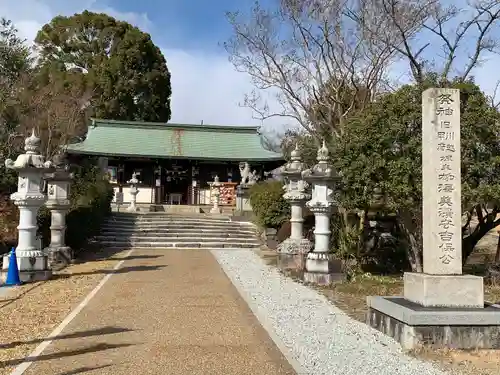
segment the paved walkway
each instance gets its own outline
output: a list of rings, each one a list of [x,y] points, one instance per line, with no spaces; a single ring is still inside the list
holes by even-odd
[[[28,375],[43,374],[65,375],[85,373],[89,375],[100,374],[211,375],[286,375],[296,374],[260,325],[209,251],[189,250],[136,250],[73,321],[64,330],[61,335],[39,356],[24,374]]]

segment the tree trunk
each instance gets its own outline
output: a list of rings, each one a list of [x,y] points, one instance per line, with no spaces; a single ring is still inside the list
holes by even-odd
[[[412,272],[423,272],[422,252],[421,229],[421,225],[419,225],[419,220],[414,218],[411,212],[400,212],[400,226],[406,238],[407,242],[406,251],[409,263],[411,267]]]
[[[497,264],[500,263],[500,230],[498,233],[497,248],[494,261],[496,265]]]
[[[475,247],[480,240],[491,230],[499,223],[495,221],[488,221],[485,219],[480,221],[477,226],[471,234],[466,237],[462,238],[462,261],[463,265],[465,265],[469,256],[471,255]]]

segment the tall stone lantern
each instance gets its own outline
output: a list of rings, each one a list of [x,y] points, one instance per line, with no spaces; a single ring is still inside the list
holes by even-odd
[[[312,196],[306,192],[308,183],[302,179],[302,173],[304,165],[301,161],[301,155],[297,144],[295,148],[291,153],[291,161],[281,168],[280,173],[287,181],[284,187],[285,192],[283,198],[289,202],[291,207],[291,217],[290,221],[291,227],[291,233],[289,237],[278,246],[278,252],[283,254],[296,255],[302,255],[308,253],[312,246],[310,241],[303,236],[303,209],[305,204]]]
[[[65,155],[60,154],[54,159],[55,171],[46,175],[48,199],[45,206],[51,211],[51,242],[47,249],[45,250],[48,256],[48,261],[51,268],[55,265],[60,264],[64,265],[70,263],[73,258],[71,248],[67,246],[65,242],[66,220],[66,216],[70,208],[70,187],[73,175],[69,170],[69,166],[66,162]]]
[[[137,174],[135,171],[132,175],[132,178],[126,183],[130,184],[130,193],[131,199],[129,207],[128,206],[127,211],[132,212],[140,211],[136,205],[137,194],[139,193],[138,185],[140,182],[137,178]]]
[[[304,281],[323,285],[329,285],[334,281],[342,277],[340,261],[332,259],[329,253],[331,232],[330,229],[330,221],[331,215],[337,204],[335,200],[334,193],[337,184],[340,178],[329,162],[329,151],[326,146],[324,141],[317,154],[317,159],[318,163],[311,168],[302,172],[302,178],[313,185],[312,198],[305,204],[313,213],[315,217],[315,223],[314,236],[315,240],[314,249],[306,255],[306,271],[304,275]]]
[[[215,214],[220,214],[221,210],[219,206],[220,200],[220,188],[222,185],[220,182],[219,177],[216,175],[213,182],[210,183],[211,188],[211,195],[213,206],[210,211],[210,213]]]
[[[9,169],[15,170],[18,174],[18,190],[9,197],[19,209],[18,242],[16,250],[18,268],[20,272],[20,278],[22,282],[45,280],[50,278],[52,274],[48,266],[48,257],[42,250],[37,239],[37,213],[46,200],[46,196],[43,191],[43,175],[54,171],[51,161],[45,161],[44,157],[39,154],[40,140],[33,129],[31,136],[25,139],[25,153],[18,156],[16,160],[6,159],[5,166]],[[9,258],[7,254],[3,259],[3,274],[7,273]]]

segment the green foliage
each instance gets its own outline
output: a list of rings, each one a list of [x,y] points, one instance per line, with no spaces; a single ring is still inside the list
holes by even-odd
[[[337,168],[343,172],[343,205],[348,208],[365,208],[369,205],[374,188],[379,187],[386,193],[388,207],[398,213],[405,226],[405,235],[411,237],[408,242],[414,253],[420,252],[420,245],[422,192],[421,129],[421,99],[422,91],[429,87],[439,87],[435,77],[429,76],[425,84],[420,86],[405,86],[396,92],[382,96],[378,101],[371,104],[359,115],[350,119],[345,129],[345,133],[333,149]],[[471,210],[477,205],[498,207],[500,195],[500,145],[498,137],[500,129],[500,116],[497,110],[490,105],[486,97],[472,81],[456,81],[446,83],[447,87],[461,89],[461,131],[462,205],[465,212]],[[463,255],[465,260],[476,242],[476,238],[468,245],[469,251]],[[483,234],[478,232],[476,237],[480,238]]]
[[[257,224],[265,228],[280,228],[282,224],[290,218],[290,207],[287,201],[283,200],[283,186],[281,182],[271,180],[257,183],[250,188],[250,202],[257,221]]]
[[[118,21],[107,15],[86,11],[69,17],[59,16],[54,18],[39,31],[35,41],[40,53],[40,62],[43,69],[53,70],[54,68],[62,70],[70,69],[74,72],[80,72],[81,78],[92,93],[92,116],[117,120],[168,121],[171,116],[170,103],[171,89],[170,76],[165,59],[159,48],[152,41],[150,35],[125,22]]]
[[[67,229],[66,230],[66,242],[68,246],[77,251],[83,248],[86,244],[88,240],[99,233],[100,227],[105,219],[110,213],[110,204],[113,197],[113,190],[111,186],[96,166],[90,165],[84,165],[76,173],[71,188],[71,208],[66,218]],[[39,223],[39,232],[42,236],[42,241],[46,247],[50,241],[50,211],[44,208],[40,211],[38,219]]]
[[[422,89],[438,85],[430,80],[425,87],[406,86],[374,103],[362,114],[351,120],[341,141],[336,157],[338,168],[343,172],[346,197],[350,207],[363,207],[367,205],[375,186],[379,186],[386,194],[393,209],[418,209],[421,205],[422,196],[421,185],[421,101]],[[461,142],[463,205],[466,210],[479,202],[496,202],[500,196],[500,146],[498,139],[500,128],[498,111],[490,106],[486,97],[474,83],[456,81],[449,84],[451,88],[461,89]]]

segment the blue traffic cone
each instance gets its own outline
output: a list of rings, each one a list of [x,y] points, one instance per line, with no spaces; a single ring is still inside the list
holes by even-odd
[[[4,286],[14,286],[21,285],[21,284],[18,267],[17,264],[17,258],[15,250],[13,247],[9,257],[9,264],[7,276]]]

